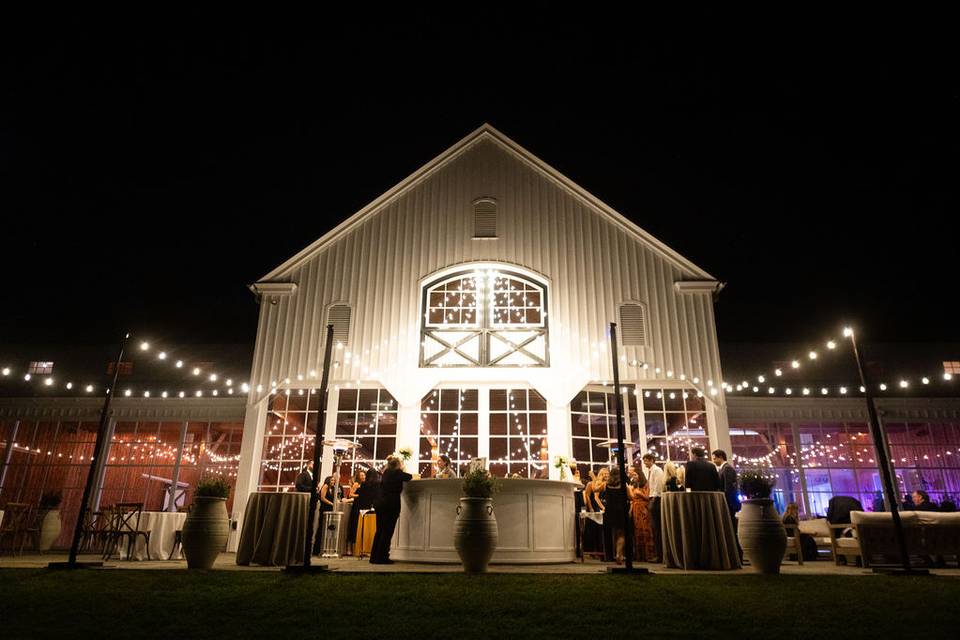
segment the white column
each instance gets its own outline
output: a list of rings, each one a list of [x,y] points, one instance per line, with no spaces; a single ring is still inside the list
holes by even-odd
[[[729,426],[726,409],[710,399],[707,395],[706,397],[706,408],[708,416],[709,434],[710,445],[712,449],[723,449],[730,456],[732,452],[732,446],[729,431]]]
[[[327,396],[327,408],[323,425],[319,425],[323,432],[322,440],[326,440],[331,441],[336,439],[337,410],[339,403],[339,389],[334,386],[329,386]],[[325,445],[322,450],[318,487],[322,484],[326,477],[333,474],[333,448]]]
[[[228,551],[235,552],[239,541],[239,533],[242,529],[243,516],[248,499],[250,493],[257,490],[259,484],[262,450],[269,397],[265,397],[256,403],[247,405],[245,415],[243,436],[237,474],[232,512],[231,516],[236,523],[236,529],[230,532],[230,536],[228,540]]]
[[[413,458],[405,467],[406,472],[413,474],[419,473],[420,457],[421,453],[419,449],[420,439],[420,406],[419,402],[415,404],[399,404],[398,409],[397,441],[396,450],[406,447],[413,452]]]
[[[572,453],[571,448],[570,415],[569,404],[559,405],[548,401],[547,408],[547,414],[549,458],[548,459],[550,480],[560,480],[560,470],[553,466],[553,461],[555,456],[571,457]]]

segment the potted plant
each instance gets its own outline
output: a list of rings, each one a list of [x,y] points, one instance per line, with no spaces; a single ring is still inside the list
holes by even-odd
[[[772,478],[760,471],[745,471],[740,476],[740,491],[743,498],[738,527],[738,536],[740,544],[752,567],[758,572],[768,574],[779,574],[782,561],[786,547],[786,532],[770,497],[773,487]]]
[[[62,525],[59,507],[62,501],[62,493],[58,491],[51,491],[43,494],[41,498],[39,507],[40,517],[40,529],[38,549],[41,552],[49,551],[60,534]]]
[[[182,546],[189,568],[211,569],[220,551],[224,550],[229,532],[226,502],[232,488],[223,478],[215,477],[202,480],[196,486],[192,508],[184,523],[182,531]]]
[[[492,503],[492,495],[497,489],[496,481],[484,468],[475,468],[464,476],[462,484],[463,495],[458,506],[454,540],[455,547],[460,557],[465,571],[469,573],[477,573],[486,572],[490,560],[497,546],[498,538],[498,529]]]

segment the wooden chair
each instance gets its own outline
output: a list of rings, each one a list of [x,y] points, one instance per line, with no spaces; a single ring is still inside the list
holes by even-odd
[[[81,530],[81,536],[80,547],[81,551],[96,551],[102,553],[111,529],[112,512],[112,508],[108,507],[100,511],[89,511],[85,512],[84,523]]]
[[[167,560],[173,560],[178,550],[182,551],[182,538],[183,530],[179,529],[174,532],[174,542]],[[186,506],[178,509],[179,512],[188,513],[191,511],[191,506]]]
[[[0,525],[0,550],[2,550],[4,537],[10,540],[11,555],[22,555],[24,541],[30,522],[31,505],[24,503],[7,503],[4,512],[4,521]],[[19,539],[19,546],[16,545]]]
[[[125,539],[127,543],[127,559],[132,560],[136,542],[139,536],[143,536],[148,560],[150,560],[149,549],[150,532],[140,531],[139,527],[143,509],[143,503],[116,503],[114,507],[111,529],[108,538],[107,548],[104,555],[104,559],[109,559],[116,550],[120,540]]]
[[[787,547],[784,555],[784,559],[789,559],[790,554],[795,554],[799,565],[803,565],[804,561],[803,557],[799,527],[799,524],[783,524],[787,534]]]

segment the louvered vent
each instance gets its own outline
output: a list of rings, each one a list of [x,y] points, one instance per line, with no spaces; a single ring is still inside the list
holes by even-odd
[[[625,304],[620,306],[621,336],[623,346],[646,346],[646,334],[645,311],[644,306],[637,304]]]
[[[474,201],[474,238],[497,238],[497,205],[495,200],[486,198]]]
[[[345,346],[349,345],[351,316],[351,307],[348,305],[332,305],[328,311],[328,324],[333,324],[334,328],[333,336],[335,345],[339,343]]]

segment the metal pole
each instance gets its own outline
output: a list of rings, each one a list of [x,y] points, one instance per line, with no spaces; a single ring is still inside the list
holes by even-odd
[[[903,567],[906,572],[911,572],[911,566],[894,486],[889,457],[887,440],[880,426],[871,387],[867,380],[862,358],[858,348],[855,334],[851,331],[849,336],[851,340],[861,382],[863,386],[873,440],[877,455],[877,462],[883,482],[885,496],[890,508],[897,542],[902,560]]]
[[[114,373],[110,387],[106,388],[100,419],[94,451],[86,481],[74,532],[68,563],[67,567],[77,567],[77,557],[84,521],[98,468],[103,453],[106,427],[111,399],[116,386],[127,340],[131,334],[126,333],[122,339],[118,355],[114,364]]]
[[[625,429],[624,431],[622,400],[619,373],[616,331],[616,323],[611,322],[609,326],[615,397],[615,407],[617,427],[617,459],[621,480],[621,488],[625,512],[624,547],[626,572],[633,572],[633,532],[632,519],[629,514],[630,501],[627,486],[628,479],[626,471],[624,451]]]
[[[335,327],[328,323],[327,328],[323,370],[319,392],[320,398],[320,407],[315,436],[315,444],[313,460],[313,477],[308,515],[303,567],[311,567],[313,535],[314,537],[314,518],[318,503],[317,487],[320,471],[320,463],[323,439],[322,433],[325,427],[325,418],[328,400],[327,396],[333,343],[333,332]]]

